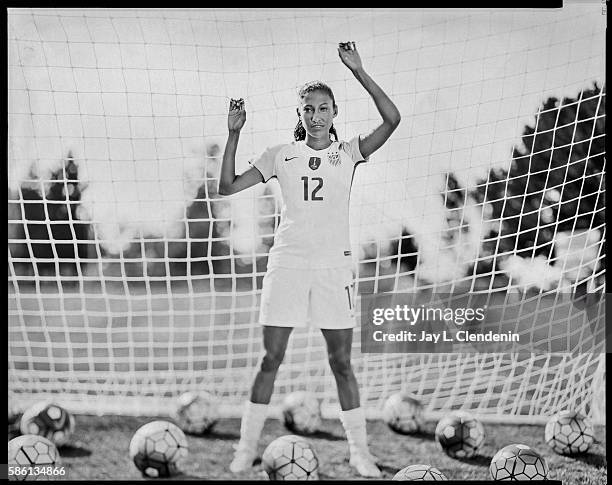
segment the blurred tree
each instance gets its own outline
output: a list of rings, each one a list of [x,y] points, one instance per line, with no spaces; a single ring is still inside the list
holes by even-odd
[[[450,246],[458,243],[461,239],[461,233],[467,233],[469,230],[469,224],[466,217],[464,208],[468,197],[467,189],[461,186],[459,182],[453,173],[447,173],[444,175],[446,188],[442,194],[444,205],[446,209],[446,219],[448,227],[447,231],[443,235],[443,240]]]
[[[390,253],[398,256],[398,259],[393,261],[394,264],[399,264],[403,266],[401,270],[402,272],[407,271],[409,275],[414,276],[418,261],[418,249],[415,237],[404,227],[400,238],[391,242],[391,246]]]
[[[230,227],[231,223],[231,202],[228,198],[220,196],[217,191],[219,170],[222,154],[220,146],[215,143],[206,145],[200,172],[189,181],[197,184],[197,192],[186,206],[183,219],[175,221],[182,227],[174,227],[177,231],[174,237],[159,241],[159,237],[152,238],[146,234],[139,234],[140,240],[133,243],[121,252],[118,262],[105,262],[104,273],[108,275],[122,275],[140,277],[145,275],[158,277],[213,274],[222,275],[214,280],[221,287],[227,283],[231,285],[236,278],[236,274],[244,273],[249,275],[242,279],[251,283],[255,271],[262,272],[266,270],[267,252],[272,241],[267,235],[273,233],[267,226],[273,224],[278,216],[272,192],[266,187],[263,199],[258,200],[258,213],[261,220],[259,224],[262,242],[256,250],[258,257],[250,263],[240,263],[244,255],[236,252],[231,243]],[[102,247],[102,257],[110,256],[117,258],[116,254],[108,254]]]
[[[497,168],[490,170],[486,179],[480,179],[467,196],[489,211],[484,219],[489,228],[477,264],[476,273],[495,272],[498,255],[511,254],[530,258],[541,254],[550,259],[554,257],[554,236],[561,231],[574,231],[603,226],[605,218],[604,214],[605,114],[605,92],[595,83],[592,89],[582,91],[577,98],[564,98],[561,102],[553,97],[546,100],[536,115],[534,126],[526,126],[522,136],[523,145],[514,148],[512,161],[509,170]],[[450,173],[445,198],[446,207],[451,211],[466,203],[466,191],[460,187],[454,176]]]
[[[232,222],[224,219],[224,209],[229,207],[230,202],[218,194],[218,179],[222,154],[221,148],[216,142],[206,146],[206,158],[205,179],[193,203],[189,208],[187,214],[191,260],[191,274],[227,274],[233,272],[229,240],[224,238],[225,228]],[[194,260],[193,257],[205,259]],[[196,238],[192,242],[191,238]]]
[[[134,243],[122,252],[121,259],[126,261],[123,271],[129,276],[185,276],[189,273],[193,275],[204,275],[212,273],[226,273],[230,271],[229,261],[218,257],[223,255],[223,245],[220,241],[220,227],[224,222],[215,220],[215,213],[218,215],[217,204],[227,204],[217,193],[217,176],[220,153],[220,147],[216,144],[206,145],[206,155],[202,166],[201,179],[196,179],[200,184],[193,200],[186,208],[181,230],[174,238],[161,241],[152,239],[145,234],[141,234],[142,240]],[[121,270],[107,265],[107,273]]]
[[[20,241],[8,244],[11,257],[31,259],[28,263],[14,263],[16,274],[32,274],[35,268],[39,274],[50,275],[74,275],[85,271],[84,265],[89,257],[90,240],[90,230],[89,223],[80,221],[78,215],[79,202],[81,198],[81,190],[78,174],[78,168],[70,151],[60,168],[52,173],[49,181],[40,181],[32,173],[29,181],[23,182],[16,199],[9,199],[9,213],[13,219],[21,222],[10,223],[12,238]],[[55,259],[50,262],[41,262],[40,259]]]
[[[358,293],[365,294],[396,291],[405,283],[406,278],[411,279],[415,277],[418,260],[418,250],[416,238],[409,232],[407,228],[403,228],[400,236],[389,241],[378,241],[372,240],[362,243],[360,250],[361,254],[359,258],[359,268]],[[400,277],[405,280],[403,284],[398,281]]]
[[[217,143],[206,147],[206,164],[204,172],[204,178],[193,202],[186,210],[186,251],[184,255],[189,260],[191,274],[207,274],[215,272],[215,265],[219,266],[219,260],[211,259],[211,257],[217,256],[219,252],[214,239],[219,237],[219,231],[213,215],[213,207],[216,203],[215,200],[219,198],[217,191],[217,181],[216,170],[220,149]],[[218,268],[222,272],[222,268]]]

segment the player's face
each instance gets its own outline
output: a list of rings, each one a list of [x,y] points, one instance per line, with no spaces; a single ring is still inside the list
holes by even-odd
[[[325,138],[329,137],[329,130],[337,113],[337,109],[334,105],[332,98],[326,93],[322,91],[314,91],[307,94],[301,99],[299,110],[302,123],[309,136],[316,138]]]

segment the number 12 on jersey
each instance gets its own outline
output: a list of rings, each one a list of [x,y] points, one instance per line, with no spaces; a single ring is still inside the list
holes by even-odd
[[[323,197],[321,194],[320,196],[316,195],[323,186],[323,179],[320,177],[315,177],[309,178],[308,176],[300,177],[304,185],[304,200],[306,201],[310,200],[315,201],[323,201]],[[314,182],[318,183],[314,186]],[[311,186],[313,187],[311,192]],[[313,182],[311,185],[311,181]]]

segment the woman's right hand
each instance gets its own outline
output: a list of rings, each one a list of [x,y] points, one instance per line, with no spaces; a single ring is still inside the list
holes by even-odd
[[[244,101],[242,98],[235,100],[232,98],[230,102],[228,117],[228,128],[230,132],[239,132],[245,124],[246,120],[246,112],[244,108]]]

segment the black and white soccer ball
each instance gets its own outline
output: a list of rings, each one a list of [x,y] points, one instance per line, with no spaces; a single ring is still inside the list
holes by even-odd
[[[589,449],[594,440],[594,431],[593,426],[589,418],[576,411],[562,411],[549,419],[545,427],[545,441],[556,453],[564,455],[570,455],[584,453]]]
[[[130,457],[144,476],[155,478],[172,476],[178,473],[182,462],[188,455],[188,444],[184,433],[179,427],[172,423],[162,420],[158,420],[146,424],[139,428],[133,436],[129,446]]]
[[[34,434],[43,436],[51,441],[58,446],[65,445],[69,440],[75,426],[75,420],[71,413],[56,403],[48,401],[43,401],[35,404],[25,410],[20,420],[20,428],[21,434]]]
[[[447,481],[448,479],[441,471],[434,467],[422,464],[416,464],[414,465],[410,465],[397,472],[394,476],[392,480],[403,481]]]
[[[8,466],[19,467],[19,474],[13,474],[8,477],[17,480],[56,480],[64,478],[58,474],[63,470],[57,467],[61,462],[60,456],[56,447],[53,442],[42,436],[31,434],[25,434],[12,439],[8,443]],[[42,467],[52,467],[50,472],[35,474]]]
[[[296,391],[287,395],[283,401],[282,406],[282,411],[284,423],[287,428],[294,433],[299,434],[311,434],[316,432],[320,429],[322,417],[319,400],[311,393],[303,391]]]
[[[318,480],[318,472],[319,462],[315,452],[310,443],[302,437],[295,435],[286,435],[278,438],[271,442],[266,448],[262,456],[262,464],[265,471],[271,480]]]
[[[393,431],[404,434],[416,433],[423,428],[424,419],[423,418],[423,407],[419,399],[407,393],[395,393],[386,400],[383,407],[383,418],[385,422]]]
[[[455,412],[441,419],[438,423],[435,430],[435,437],[441,447],[446,454],[453,458],[469,458],[474,457],[484,441],[485,436],[483,426],[476,418],[469,414],[464,412]]]
[[[218,411],[219,404],[213,395],[205,391],[201,391],[196,393],[187,392],[180,395],[177,400],[176,407],[173,414],[174,419],[178,425],[184,432],[194,434],[204,434],[210,431],[219,418]]]
[[[548,476],[548,467],[544,459],[539,453],[529,446],[521,444],[511,444],[498,451],[493,458],[490,464],[489,470],[491,475],[494,480],[510,480],[514,481],[523,480],[546,480]]]

